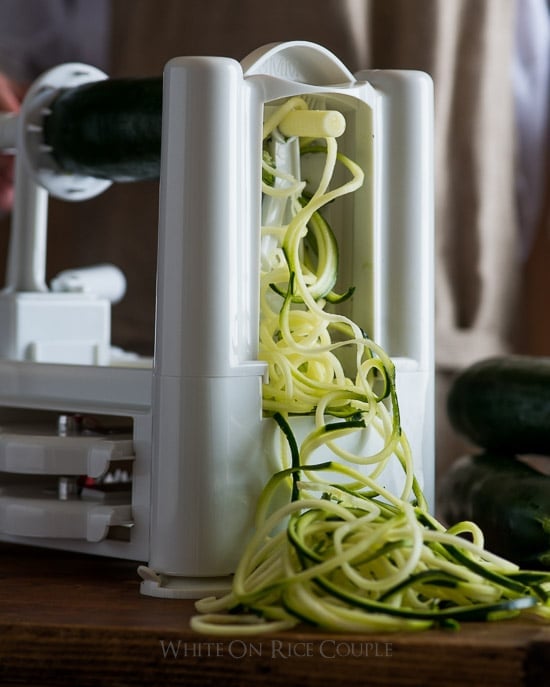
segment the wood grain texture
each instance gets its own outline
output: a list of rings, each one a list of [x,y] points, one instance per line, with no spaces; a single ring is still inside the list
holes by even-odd
[[[539,621],[517,620],[486,624],[464,624],[459,632],[438,630],[414,634],[338,635],[306,629],[254,639],[203,637],[189,630],[189,619],[193,612],[193,602],[156,599],[140,596],[135,563],[10,545],[0,545],[0,684],[8,687],[18,685],[95,687],[102,684],[111,687],[189,685],[236,687],[256,686],[263,680],[269,685],[312,687],[329,683],[389,687],[457,687],[461,686],[538,687],[547,684],[550,667],[550,625]]]

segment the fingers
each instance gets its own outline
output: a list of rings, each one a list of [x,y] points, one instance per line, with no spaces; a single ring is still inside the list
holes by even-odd
[[[0,157],[0,214],[10,211],[13,205],[14,189],[13,183],[14,179],[14,159],[12,156],[2,155]]]
[[[0,154],[0,215],[10,211],[13,205],[14,191],[13,183],[14,181],[14,158],[10,155]],[[25,89],[23,86],[14,82],[4,75],[0,73],[0,111],[17,112],[19,111],[21,100],[24,95]]]
[[[4,75],[0,73],[0,110],[3,111],[17,112],[19,109],[22,96],[23,96],[24,90],[19,84],[17,84]]]

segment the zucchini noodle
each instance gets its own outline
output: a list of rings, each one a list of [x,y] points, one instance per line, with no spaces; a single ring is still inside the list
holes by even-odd
[[[518,566],[485,550],[483,533],[474,523],[464,522],[447,529],[430,515],[414,474],[411,449],[401,427],[393,363],[388,354],[348,318],[326,308],[352,295],[352,288],[341,297],[334,293],[338,255],[335,237],[321,211],[331,202],[362,187],[364,176],[358,165],[338,151],[336,139],[289,141],[276,129],[288,112],[309,107],[303,98],[291,98],[268,117],[264,125],[264,152],[262,164],[264,218],[279,218],[281,223],[262,226],[260,297],[260,358],[267,362],[269,375],[263,386],[263,414],[273,417],[281,431],[280,469],[268,481],[258,501],[255,529],[236,570],[231,591],[221,598],[205,598],[196,603],[198,614],[190,621],[194,631],[233,636],[276,632],[304,622],[337,632],[423,630],[437,625],[455,627],[461,621],[509,618],[526,611],[550,618],[550,574],[518,570]],[[277,166],[272,150],[278,145],[301,145],[300,155],[324,156],[316,189],[310,195],[295,162]],[[403,488],[398,496],[382,486],[377,479],[391,460],[397,460],[404,472]],[[310,415],[315,426],[299,445],[290,423],[295,415]],[[380,438],[374,451],[356,452],[339,441],[350,436]],[[324,463],[314,463],[314,453],[320,448],[334,457]],[[334,177],[338,164],[347,172],[348,180],[335,186]],[[351,374],[343,361],[342,352],[351,350],[354,369]]]

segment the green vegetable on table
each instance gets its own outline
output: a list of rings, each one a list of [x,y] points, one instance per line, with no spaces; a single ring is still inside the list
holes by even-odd
[[[455,379],[448,396],[448,414],[450,422],[456,431],[481,448],[506,454],[533,454],[550,455],[550,358],[545,358],[515,355],[484,359],[467,368]]]
[[[443,478],[440,494],[442,516],[449,524],[467,519],[477,523],[484,533],[486,548],[524,567],[550,569],[550,476],[542,474],[524,463],[514,456],[484,453],[479,455],[465,456],[456,461]]]
[[[550,358],[514,355],[488,358],[471,365],[458,375],[450,389],[447,406],[449,419],[455,430],[480,449],[480,455],[465,456],[457,461],[443,478],[440,494],[440,506],[443,518],[450,523],[464,519],[474,520],[483,530],[487,548],[523,566],[550,569],[550,476],[526,464],[525,457],[536,453],[544,463],[550,455]]]

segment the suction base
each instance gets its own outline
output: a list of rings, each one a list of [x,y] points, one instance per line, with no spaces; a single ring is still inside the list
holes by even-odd
[[[138,573],[142,579],[139,592],[143,595],[160,598],[177,599],[197,599],[210,596],[221,596],[230,592],[232,584],[232,577],[188,577],[159,574],[146,566],[139,566]]]

